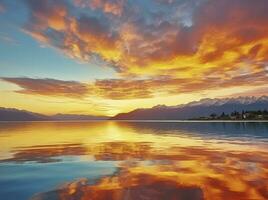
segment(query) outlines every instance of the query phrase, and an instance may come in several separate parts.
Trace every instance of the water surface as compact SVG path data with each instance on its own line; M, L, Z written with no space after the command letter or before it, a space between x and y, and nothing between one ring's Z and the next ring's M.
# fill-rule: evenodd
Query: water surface
M0 122L0 199L11 200L146 200L209 199L213 200L220 199L259 199L268 199L268 123L180 122L123 122L106 121L102 122Z

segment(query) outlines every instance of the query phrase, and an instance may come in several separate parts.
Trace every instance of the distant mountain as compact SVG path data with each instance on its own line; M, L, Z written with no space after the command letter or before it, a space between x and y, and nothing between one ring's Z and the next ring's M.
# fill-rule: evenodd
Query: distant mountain
M30 112L25 110L21 110L10 108L6 108L0 107L0 121L37 121L50 120L50 118L48 116L36 113Z
M12 108L6 108L0 107L0 121L61 121L80 120L103 120L108 119L108 117L102 116L83 115L65 114L58 114L50 116L44 115L37 113L31 112L24 110L20 110Z
M151 108L145 109L137 109L133 111L126 113L122 113L110 118L116 120L181 120L190 119L208 116L213 113L219 115L223 112L229 114L234 111L241 112L244 110L261 110L268 109L268 96L263 96L261 97L244 97L230 98L226 98L218 99L220 98L212 99L207 98L199 101L189 102L191 103L175 106L171 106L159 105Z
M268 110L268 96L264 96L260 97L246 97L215 99L203 99L199 101L194 101L187 104L172 106L158 105L154 107L146 109L137 109L133 111L126 113L121 113L111 118L103 116L82 115L68 114L59 114L48 116L42 114L30 112L25 110L21 110L10 108L6 108L0 107L0 121L59 121L82 120L104 120L108 119L117 120L181 120L197 118L202 117L206 117L213 113L220 115L223 111L225 114L229 114L234 111L240 112L247 111Z

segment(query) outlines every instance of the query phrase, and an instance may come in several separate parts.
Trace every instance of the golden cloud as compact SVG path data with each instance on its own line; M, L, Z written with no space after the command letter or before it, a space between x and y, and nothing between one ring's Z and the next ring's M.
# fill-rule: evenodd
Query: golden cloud
M268 15L266 11L268 7L268 3L264 1L236 0L234 2L222 0L214 1L210 0L198 2L194 0L182 3L171 1L164 5L162 1L153 2L147 14L138 3L134 9L130 9L130 4L122 0L113 1L99 0L90 1L76 0L73 5L64 1L57 2L51 1L44 1L40 4L32 0L27 0L30 12L30 19L23 29L29 34L41 42L57 48L72 58L85 62L96 62L101 65L109 66L116 70L120 79L97 80L91 83L75 83L79 88L76 95L81 96L93 95L110 99L150 98L159 93L178 94L188 92L193 92L224 87L246 85L249 81L256 86L267 83L268 41ZM52 92L35 89L13 80L15 84L29 88L19 92L26 93L39 93L47 95L51 93L65 95L65 91L51 90ZM173 6L179 10L183 8L192 9L189 16L177 16L172 10ZM163 16L156 8L160 5L165 8L164 12L168 17ZM90 14L86 15L80 10L87 8ZM122 15L120 19L106 14ZM76 9L78 14L73 14L70 9ZM67 86L67 92L72 90ZM192 21L187 24L185 20Z

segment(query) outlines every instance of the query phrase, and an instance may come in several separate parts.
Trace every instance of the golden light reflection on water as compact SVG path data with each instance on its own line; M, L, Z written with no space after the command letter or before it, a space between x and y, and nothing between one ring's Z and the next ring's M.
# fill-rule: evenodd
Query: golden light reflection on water
M109 199L113 200L130 199L128 200L151 199L156 200L197 199L268 199L268 148L266 140L256 139L245 140L241 137L232 137L224 135L220 138L217 134L209 135L210 130L216 131L221 128L212 124L212 129L205 131L191 128L194 126L199 126L199 124L183 126L165 123L159 124L115 122L77 123L27 123L15 124L7 129L4 125L0 125L1 162L25 162L32 161L41 163L52 162L60 162L63 156L78 156L81 160L106 161L117 161L118 173L100 178L96 183L92 184L85 178L68 183L64 183L53 191L37 194L32 198L36 200L56 199L65 200L84 200L88 199L99 200ZM238 125L234 125L233 130L239 130ZM256 127L244 129L254 131Z

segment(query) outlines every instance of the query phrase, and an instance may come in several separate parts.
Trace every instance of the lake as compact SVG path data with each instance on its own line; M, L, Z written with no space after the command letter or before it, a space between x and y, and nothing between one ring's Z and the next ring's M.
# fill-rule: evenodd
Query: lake
M268 123L253 122L136 122L98 121L94 122L0 122L0 199L7 200L141 200L191 200L208 199L215 200L219 199L230 200L268 199Z

